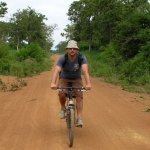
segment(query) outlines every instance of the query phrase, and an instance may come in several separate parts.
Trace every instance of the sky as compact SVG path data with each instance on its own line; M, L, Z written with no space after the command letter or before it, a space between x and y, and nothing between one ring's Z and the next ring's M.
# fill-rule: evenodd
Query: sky
M68 20L68 17L66 13L68 12L69 7L73 1L78 1L76 0L0 0L7 3L8 12L3 19L5 21L6 21L10 18L12 14L16 13L20 8L20 10L27 9L28 7L28 6L35 10L37 13L41 13L41 14L46 16L48 20L46 22L47 25L52 25L57 24L57 30L55 30L53 36L54 44L53 49L55 49L55 46L61 41L65 41L66 39L59 34L65 31L62 30L67 27L65 26L72 23Z

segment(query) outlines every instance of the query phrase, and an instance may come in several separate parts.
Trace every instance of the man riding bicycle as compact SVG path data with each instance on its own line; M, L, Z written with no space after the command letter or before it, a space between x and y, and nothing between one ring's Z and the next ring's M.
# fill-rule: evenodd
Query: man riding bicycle
M78 51L79 49L77 45L77 42L73 40L69 41L67 46L66 49L67 53L61 56L60 57L57 61L55 68L54 74L53 74L51 82L51 88L54 90L58 89L57 88L57 86L66 87L68 86L68 83L73 83L71 84L75 87L82 87L83 85L81 75L81 68L85 79L85 84L86 82L85 88L86 90L90 90L91 88L91 84L88 69L88 65L86 57L83 55ZM80 91L75 90L75 91L72 92L72 95L75 97L76 101L77 116L77 120L76 125L79 126L83 126L82 116L83 102L83 93ZM65 118L65 112L66 108L65 105L66 101L66 97L67 91L59 91L59 100L61 105L61 109L59 115L59 116L61 119ZM56 85L56 82L59 75L59 78L58 85Z

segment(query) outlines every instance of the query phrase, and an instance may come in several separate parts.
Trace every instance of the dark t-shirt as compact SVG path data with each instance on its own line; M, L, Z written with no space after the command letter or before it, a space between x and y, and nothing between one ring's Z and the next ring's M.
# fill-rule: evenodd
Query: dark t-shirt
M62 67L62 65L65 60L65 56L64 56L65 54L60 57L57 62L56 65L62 68L62 70L60 74L60 78L61 77L68 79L72 79L70 80L76 79L80 77L81 77L81 67L79 65L78 61L78 57L79 53L77 53L77 56L75 60L74 61L70 61L68 58L68 63L64 66L66 67ZM85 56L83 54L83 60L81 61L81 65L83 64L87 64L87 60Z

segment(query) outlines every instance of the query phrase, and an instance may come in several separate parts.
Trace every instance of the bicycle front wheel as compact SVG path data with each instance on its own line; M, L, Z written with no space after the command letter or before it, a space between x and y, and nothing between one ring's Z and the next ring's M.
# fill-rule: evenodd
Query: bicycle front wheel
M74 134L75 122L75 114L74 109L70 109L70 113L68 115L68 120L67 118L68 124L68 144L71 148L72 147L74 138Z

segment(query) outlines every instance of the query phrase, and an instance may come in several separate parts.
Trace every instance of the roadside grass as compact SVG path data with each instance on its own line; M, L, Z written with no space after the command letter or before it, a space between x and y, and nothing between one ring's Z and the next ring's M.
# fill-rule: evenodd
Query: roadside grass
M112 58L108 58L111 56L105 55L104 54L103 52L101 53L97 51L98 52L92 52L82 51L82 52L87 58L89 65L89 71L91 76L96 77L100 77L104 79L104 81L109 83L121 86L122 90L124 90L132 92L143 93L150 94L150 76L149 72L147 72L141 75L141 76L134 71L130 70L129 74L125 75L124 72L125 69L129 69L127 67L127 62L125 66L124 63L120 63L117 67ZM134 67L133 65L132 67ZM126 68L123 68L124 67Z
M3 91L7 92L10 91L16 91L20 89L21 89L21 87L27 86L27 81L26 81L22 79L16 79L15 81L9 82L4 82L0 77L0 90Z
M0 75L7 76L13 76L17 77L17 81L7 84L1 79L0 80L0 90L7 91L14 91L20 88L21 87L25 86L28 84L21 78L30 77L39 74L44 71L46 71L50 70L53 64L53 62L50 58L50 56L53 54L49 51L47 51L41 48L38 44L39 43L31 43L28 45L19 49L19 51L14 50L9 47L6 43L1 43L0 48Z

